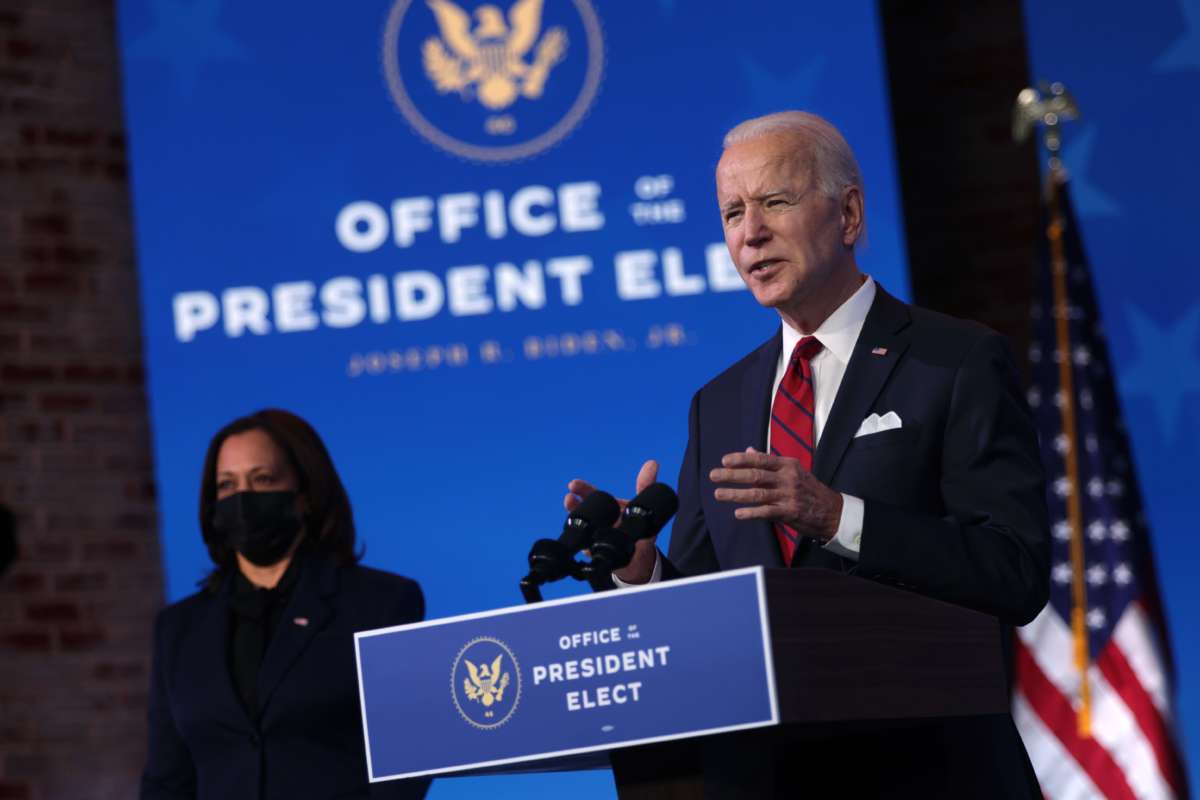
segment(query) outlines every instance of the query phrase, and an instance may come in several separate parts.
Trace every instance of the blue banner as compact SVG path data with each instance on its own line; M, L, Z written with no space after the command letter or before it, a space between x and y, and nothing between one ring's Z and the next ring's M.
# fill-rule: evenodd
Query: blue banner
M761 567L619 592L609 592L362 633L356 636L364 719L372 781L496 766L696 735L777 724L778 717Z
M684 448L688 399L698 387L770 336L780 323L743 289L723 245L713 177L724 131L746 118L791 107L816 111L838 124L857 153L865 179L869 238L859 263L892 293L909 296L875 3L861 0L840 4L750 0L737 5L660 0L628 4L595 0L365 0L353 3L235 3L212 0L120 0L119 18L148 376L168 597L190 594L209 566L195 517L203 449L221 424L263 406L285 407L310 420L326 441L351 496L367 563L418 578L432 618L511 605L530 542L557 532L566 480L579 475L627 496L641 461L658 458L664 480L673 483ZM547 777L488 783L495 796L581 783ZM433 798L468 789L462 779L433 786ZM552 588L560 596L582 590L565 582Z

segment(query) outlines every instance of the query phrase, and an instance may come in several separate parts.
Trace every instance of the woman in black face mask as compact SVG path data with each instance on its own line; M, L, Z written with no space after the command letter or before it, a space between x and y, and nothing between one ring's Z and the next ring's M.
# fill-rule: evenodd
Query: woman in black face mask
M267 410L234 421L214 435L205 458L200 491L200 528L214 567L200 592L163 610L156 624L154 668L151 689L149 755L142 781L141 798L255 798L421 798L429 781L389 782L368 788L353 641L353 632L421 620L425 609L419 585L407 578L359 566L353 519L348 497L323 442L308 423L287 411Z

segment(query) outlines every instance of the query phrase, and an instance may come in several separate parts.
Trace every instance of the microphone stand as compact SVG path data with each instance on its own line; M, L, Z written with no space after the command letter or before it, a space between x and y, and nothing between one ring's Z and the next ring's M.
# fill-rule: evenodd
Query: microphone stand
M585 572L589 565L571 559L570 565L563 576L549 580L533 570L519 581L519 587L526 604L543 602L543 597L540 590L542 584L569 576L577 580L585 580L587 577Z
M532 572L520 580L519 587L526 604L531 604L543 602L543 597L540 591L539 584L535 575Z

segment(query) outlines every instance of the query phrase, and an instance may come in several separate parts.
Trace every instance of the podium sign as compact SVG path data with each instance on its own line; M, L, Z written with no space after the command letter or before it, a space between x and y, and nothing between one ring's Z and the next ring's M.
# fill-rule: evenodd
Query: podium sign
M778 715L762 568L751 568L619 591L607 592L357 633L355 637L364 730L371 781L472 770L608 750L612 748L776 724Z

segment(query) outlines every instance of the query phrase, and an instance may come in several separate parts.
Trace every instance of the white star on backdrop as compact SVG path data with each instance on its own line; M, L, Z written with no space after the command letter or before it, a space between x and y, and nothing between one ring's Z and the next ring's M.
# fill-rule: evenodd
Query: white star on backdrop
M217 22L223 0L151 0L150 7L154 19L153 26L129 45L126 52L132 58L154 59L165 62L172 68L177 90L181 95L188 96L194 89L202 68L209 63L214 62L247 60L249 50L218 27Z
M1200 69L1200 0L1179 0L1179 5L1184 25L1184 31L1154 63L1154 67L1157 71L1164 72L1192 69Z
M1186 397L1200 395L1200 303L1196 303L1174 322L1153 318L1131 304L1125 307L1137 353L1122 366L1120 383L1123 395L1147 399L1159 422L1162 434L1167 443L1174 440L1180 420L1185 417L1184 406Z
M1089 174L1097 130L1095 125L1086 125L1073 140L1069 141L1063 148L1063 161L1070 176L1071 193L1075 200L1075 207L1080 217L1119 216L1122 211L1115 200L1092 183Z
M759 62L747 57L742 57L742 67L749 86L753 107L746 116L764 114L778 109L783 101L790 107L798 108L807 106L816 86L820 82L825 66L825 57L818 55L805 65L791 70L784 74L778 74L768 69Z

